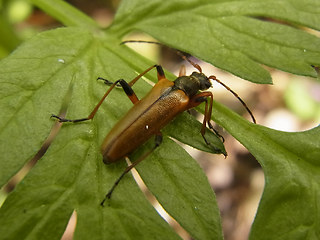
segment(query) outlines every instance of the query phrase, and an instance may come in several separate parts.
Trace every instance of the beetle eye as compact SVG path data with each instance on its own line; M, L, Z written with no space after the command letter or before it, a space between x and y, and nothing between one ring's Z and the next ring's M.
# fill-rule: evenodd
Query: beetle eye
M200 85L200 89L203 90L205 90L211 87L211 84L209 80L207 79L201 79Z
M201 90L205 90L211 87L212 85L208 78L204 75L203 76L202 75L200 79L199 77L200 83L200 88Z

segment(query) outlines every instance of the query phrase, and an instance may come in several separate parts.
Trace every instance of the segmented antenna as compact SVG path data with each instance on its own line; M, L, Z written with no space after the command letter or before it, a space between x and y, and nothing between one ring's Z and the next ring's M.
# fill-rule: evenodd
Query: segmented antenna
M234 95L241 103L245 108L250 115L252 119L253 123L256 123L256 120L254 116L249 108L246 104L239 96L236 92L235 92L229 87L221 81L220 80L215 77L217 76L212 75L209 77L208 78L213 80L219 83L220 84Z
M255 122L256 124L256 120L253 114L249 108L246 104L240 97L237 93L236 93L229 87L213 75L207 78L214 80L220 84L234 95L241 103L245 108L251 117L254 124ZM192 61L186 56L185 57L184 53L176 49L174 49L180 57L184 60L188 62L193 66L201 73L202 73L202 70L200 66ZM162 46L169 47L159 42L150 41L138 40L127 40L122 42L119 44L134 43L143 43L156 44Z
M202 71L201 67L197 64L193 62L187 57L186 57L184 53L176 49L172 49L175 50L178 55L184 60L188 62L193 66L201 73L202 73ZM171 48L159 42L150 41L138 40L127 40L120 43L122 46L122 44L131 43L144 43L155 44L169 48Z

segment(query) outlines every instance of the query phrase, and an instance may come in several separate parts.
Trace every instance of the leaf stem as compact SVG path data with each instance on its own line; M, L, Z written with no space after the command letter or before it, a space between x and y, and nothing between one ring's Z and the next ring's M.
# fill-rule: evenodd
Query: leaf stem
M66 2L61 0L31 0L34 5L35 5L54 18L62 23L66 26L79 26L93 28L97 28L98 26L95 21L83 13Z

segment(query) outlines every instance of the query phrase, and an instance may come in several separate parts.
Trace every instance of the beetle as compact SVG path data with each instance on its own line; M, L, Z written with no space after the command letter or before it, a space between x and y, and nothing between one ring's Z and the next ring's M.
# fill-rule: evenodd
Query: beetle
M101 203L102 207L106 199L110 199L115 188L123 177L127 173L156 149L161 144L162 140L161 129L182 112L195 107L202 103L205 103L205 109L203 122L200 132L206 144L212 146L207 140L205 136L206 125L217 133L210 122L212 113L213 95L210 91L204 91L208 89L212 86L210 79L216 81L221 84L240 100L251 116L254 123L256 122L254 116L246 105L237 94L219 80L213 75L207 77L202 71L201 67L192 61L180 52L178 52L181 57L195 67L199 72L194 71L191 75L186 76L185 67L180 68L179 76L173 81L168 80L165 76L163 69L160 65L153 65L141 73L130 82L120 79L114 82L99 77L98 80L103 80L105 84L110 85L110 87L89 115L88 117L77 119L67 119L54 115L50 116L57 119L60 122L71 122L75 123L93 119L99 108L111 91L117 86L121 86L128 97L134 105L115 125L106 136L101 146L101 152L103 156L103 163L108 164L113 163L125 158L136 149L152 137L155 136L155 140L154 147L147 152L126 168L110 189ZM156 67L158 81L146 96L139 100L132 88L132 87L141 77ZM219 152L218 148L213 150Z

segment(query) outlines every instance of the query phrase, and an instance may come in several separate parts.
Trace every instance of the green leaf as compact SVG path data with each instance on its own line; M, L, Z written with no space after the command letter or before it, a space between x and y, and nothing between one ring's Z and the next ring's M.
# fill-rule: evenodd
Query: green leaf
M80 137L86 135L88 127L83 126L75 129L71 125L62 128L59 134L46 155L34 168L12 194L7 199L0 211L1 218L0 230L2 234L2 239L20 239L23 235L25 239L60 239L71 214L73 210L77 213L77 226L74 239L122 239L138 237L140 239L148 239L152 238L163 239L179 239L176 235L158 215L141 193L134 181L129 176L124 179L125 184L119 186L110 203L103 208L100 204L105 192L119 175L124 167L123 163L107 167L102 163L102 159L97 148L94 133L92 141Z
M80 28L62 28L40 34L24 44L11 55L0 62L0 107L1 111L0 136L0 163L0 182L2 186L33 157L47 137L55 121L49 119L52 114L57 114L67 105L67 118L86 118L108 87L95 79L102 77L114 81L120 78L130 80L153 64L119 43L124 34L134 30L143 30L169 45L191 53L220 67L252 81L270 83L270 74L258 64L265 64L298 74L316 76L310 65L320 65L319 39L291 26L261 21L260 16L283 20L316 29L320 28L319 2L310 0L303 4L298 1L169 1L123 1L113 25L102 33L86 16L61 1L34 1L37 5L65 24ZM126 165L122 162L106 166L102 162L100 146L105 136L116 122L132 105L121 89L115 89L109 96L93 120L77 124L63 124L58 135L45 155L8 197L0 210L0 230L2 239L60 239L73 210L77 215L76 239L175 239L179 238L146 200L129 174L125 176L104 208L99 205L105 194L122 172ZM319 236L319 213L316 204L319 200L318 191L319 128L303 133L282 133L249 123L215 102L213 112L214 120L242 142L257 158L266 171L266 188L252 231L252 239L277 239ZM196 131L194 126L202 124L194 122L180 123L191 117L186 114L164 129L164 144L137 167L144 181L163 206L194 239L222 239L220 219L215 197L203 173L190 157L175 143L168 138L174 136L183 142L190 144ZM139 97L143 96L152 88L144 81L140 81L133 87ZM219 139L207 130L206 137L223 153L224 149ZM201 135L191 145L204 151L218 152L200 143ZM156 74L154 70L144 76L149 80L156 81ZM131 156L136 157L150 145L152 141ZM187 134L179 137L179 131Z
M2 58L6 56L12 51L20 44L20 40L16 34L13 30L13 28L9 22L4 17L0 15L0 36L1 34L0 43L0 58Z
M218 207L208 203L216 202L212 191L209 191L210 186L206 177L202 174L202 170L197 162L190 157L182 148L178 146L172 147L174 143L171 139L166 139L163 143L148 160L143 162L136 167L138 171L148 187L164 208L184 229L193 230L189 232L194 239L222 239L221 226L219 217L215 217L219 211ZM141 151L140 149L133 157L141 156ZM148 149L153 146L151 144Z
M302 1L294 0L240 1L221 0L217 1L169 1L165 2L159 1L141 1L137 2L125 1L119 10L112 28L124 34L132 30L132 25L137 29L147 33L164 43L175 48L185 51L218 67L228 71L242 78L258 83L271 83L270 74L259 64L262 64L296 74L316 77L317 75L311 65L319 65L320 39L296 27L279 23L283 21L320 30L320 10L319 1L315 0ZM278 20L273 22L262 20L263 17Z
M83 239L99 239L135 237L142 239L176 239L177 236L145 199L130 177L126 176L120 184L104 209L99 205L107 191L125 168L124 162L106 166L102 162L100 147L104 137L114 124L133 105L120 88L111 93L106 102L92 121L78 124L63 124L58 136L50 147L48 151L6 201L0 211L0 231L6 229L4 239L15 239L22 235L32 239L49 239L60 238L72 212L77 211L77 224L76 237ZM114 81L120 78L132 79L151 64L115 39L103 34L98 34L78 28L65 28L46 32L37 36L18 49L12 55L1 62L0 72L1 86L1 107L3 114L1 129L0 155L6 156L6 161L0 161L0 181L3 186L36 152L44 141L54 123L50 118L51 114L57 114L65 103L66 95L71 92L67 115L68 119L87 116L108 87L96 79L100 76ZM187 212L173 212L175 216L192 236L201 236L201 239L208 239L213 236L218 239L222 238L219 214L214 195L204 174L191 158L181 149L176 153L179 146L165 138L164 145L165 156L155 154L144 162L166 161L171 158L171 168L180 169L181 173L170 177L171 182L165 186L169 189L176 189L185 184L183 192L172 201L167 197L160 184L153 192L170 211L188 202L187 207L192 209L188 214L196 219L185 218ZM144 81L139 81L134 87L138 96L144 96L152 87ZM155 164L158 176L157 181L162 182L168 181L168 167L164 168ZM188 173L191 169L194 177L187 182L188 175L181 177L183 171ZM151 175L143 177L146 182L155 182L151 169ZM156 75L154 70L145 76L155 81ZM208 130L209 139L218 139ZM11 220L19 218L18 222L12 226ZM224 151L223 145L218 141L220 148ZM174 124L179 132L179 123ZM200 228L195 230L194 223ZM47 228L53 229L48 233Z
M249 123L233 113L229 110L216 102L214 110L214 116L219 113L218 117L215 120L244 145L256 158L263 168L266 182L264 192L261 200L256 218L251 231L250 239L318 239L320 235L320 226L319 222L320 214L318 204L320 200L320 196L319 192L320 186L320 143L319 139L320 133L320 127L304 132L297 132L291 133L278 131L261 126Z
M215 134L211 131L207 130L205 134L205 138L211 145L207 145L204 140L200 133L200 131L202 124L195 120L193 117L186 113L182 113L184 114L179 115L173 120L173 124L170 124L164 128L162 132L171 136L177 140L188 145L192 146L197 149L203 151L213 153L222 154L226 156L227 154L225 150L224 146L220 138Z
M62 23L67 26L78 26L92 28L96 28L97 24L89 17L82 12L72 6L66 2L61 0L31 0L32 3L38 7L42 9L57 20L58 20Z

